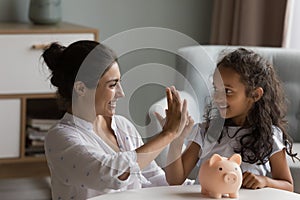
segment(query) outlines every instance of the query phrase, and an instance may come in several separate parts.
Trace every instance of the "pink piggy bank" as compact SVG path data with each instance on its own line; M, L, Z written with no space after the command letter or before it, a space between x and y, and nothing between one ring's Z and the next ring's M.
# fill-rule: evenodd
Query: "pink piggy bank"
M240 166L241 162L241 156L238 154L233 154L230 158L222 157L218 154L214 154L211 158L207 160L202 164L200 168L198 177L201 188L201 193L209 196L215 198L220 198L224 195L229 195L230 198L238 198L238 192L242 184L242 174Z

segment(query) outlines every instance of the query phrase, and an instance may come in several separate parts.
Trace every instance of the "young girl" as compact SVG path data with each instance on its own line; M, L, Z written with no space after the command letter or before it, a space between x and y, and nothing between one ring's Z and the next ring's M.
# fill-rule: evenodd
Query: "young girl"
M243 48L239 48L225 56L218 64L213 76L213 80L214 92L212 105L208 106L205 116L205 123L194 125L192 133L192 142L180 157L181 150L178 146L182 146L184 138L192 128L191 122L182 135L171 143L168 158L169 165L165 168L166 172L167 180L170 184L181 184L189 174L200 159L200 165L205 160L211 157L215 152L222 156L229 157L234 153L238 153L242 156L243 186L245 188L256 189L265 187L269 187L293 191L293 180L286 159L286 153L294 158L297 154L292 154L292 142L286 131L284 118L286 113L285 100L281 84L274 70L273 66L260 56L252 51ZM266 176L269 171L271 176Z

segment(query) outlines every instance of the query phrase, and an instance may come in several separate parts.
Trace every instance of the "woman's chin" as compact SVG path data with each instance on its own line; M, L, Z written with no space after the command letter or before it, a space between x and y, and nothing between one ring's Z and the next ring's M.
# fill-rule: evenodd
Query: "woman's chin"
M97 115L101 115L107 117L113 117L111 116L115 115L115 110L111 110L107 112L98 112Z

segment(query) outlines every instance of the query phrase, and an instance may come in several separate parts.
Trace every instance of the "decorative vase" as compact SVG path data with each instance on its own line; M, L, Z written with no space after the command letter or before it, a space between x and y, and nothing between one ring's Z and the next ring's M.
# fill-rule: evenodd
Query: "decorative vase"
M33 23L38 24L55 24L61 21L61 0L30 0L29 11L29 18Z

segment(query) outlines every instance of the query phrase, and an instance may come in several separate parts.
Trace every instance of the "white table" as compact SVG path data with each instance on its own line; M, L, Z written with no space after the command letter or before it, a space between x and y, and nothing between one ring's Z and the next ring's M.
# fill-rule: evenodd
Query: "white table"
M88 199L90 200L187 200L191 199L196 200L212 200L212 198L205 196L200 193L200 185L190 185L188 186L171 186L157 187L129 190L123 192L113 193L103 195L96 197ZM262 189L255 190L241 189L239 192L239 199L242 200L300 200L300 194L289 192L283 190L279 190L271 188L266 188ZM229 199L228 197L224 199Z

